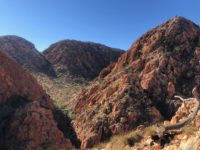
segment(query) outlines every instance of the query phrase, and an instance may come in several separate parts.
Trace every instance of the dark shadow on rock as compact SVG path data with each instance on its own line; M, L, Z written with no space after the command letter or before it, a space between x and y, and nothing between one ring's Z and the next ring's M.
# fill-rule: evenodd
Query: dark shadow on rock
M23 108L27 105L26 104L30 102L24 95L24 97L16 95L17 96L13 96L7 99L5 103L1 104L0 105L0 149L5 150L21 150L25 149L24 146L25 144L17 139L15 136L15 134L10 132L9 128L13 117L17 109Z
M163 147L167 144L168 144L173 140L175 135L179 134L180 133L172 132L170 133L165 133L165 134L161 136L157 135L152 135L151 138L154 142L159 144Z
M55 121L56 120L58 128L62 131L65 137L66 138L70 139L71 142L76 148L80 148L80 144L81 144L79 139L78 139L75 131L71 124L71 119L66 115L68 114L64 114L60 109L56 108L57 109L53 112L54 116Z

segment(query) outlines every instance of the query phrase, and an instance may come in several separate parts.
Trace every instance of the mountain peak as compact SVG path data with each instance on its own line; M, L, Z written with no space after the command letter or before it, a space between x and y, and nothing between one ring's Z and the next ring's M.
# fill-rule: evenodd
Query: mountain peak
M173 17L167 21L174 20L177 22L192 22L193 24L197 24L195 23L189 19L185 17L181 16L177 16Z
M163 24L163 25L167 27L174 26L175 27L186 28L190 26L190 27L193 26L197 27L199 26L190 20L181 16L177 16L175 17L170 19L166 22Z
M157 50L164 50L165 55L174 54L175 50L179 47L185 43L189 43L192 45L196 45L199 41L199 46L200 44L199 40L200 30L199 26L187 19L178 16L168 20L160 25L147 32L143 35L134 43L133 44L129 50L127 56L129 61L132 61L139 58L144 56Z
M117 61L118 58L124 51L113 48L108 47L104 45L90 42L85 42L73 40L63 40L54 44L53 44L47 49L43 53L48 60L53 64L56 69L58 75L60 74L71 75L69 76L79 77L91 80L92 79L96 77L102 69L111 63L115 61Z
M184 22L186 21L187 23L188 21L191 22L191 21L184 17L180 16L176 16L170 19L169 20L169 21L172 20L179 22L185 21Z
M156 27L142 35L136 42L134 42L130 49L120 57L116 63L109 66L102 71L103 76L99 76L99 78L84 89L75 99L77 102L75 109L77 118L74 124L74 126L82 143L82 148L85 148L97 143L101 140L104 140L112 135L119 134L136 127L141 124L148 123L153 123L161 121L163 118L168 119L173 116L176 110L179 105L179 101L172 100L174 95L184 95L184 97L190 97L192 89L195 85L199 85L200 78L198 74L200 73L200 65L199 61L200 55L200 28L192 22L182 17L175 17ZM86 131L89 136L86 139L84 134Z
M35 49L35 45L27 40L19 36L15 35L3 35L5 36L0 36L0 39L3 40L4 38L5 41L4 42L8 41L17 42L22 42L27 45L31 47L33 49Z
M55 73L53 68L46 58L38 52L33 44L27 40L21 37L14 35L10 35L6 36L0 36L0 51L4 52L5 53L11 58L21 65L26 69L32 72L33 73L41 73L46 74L50 76L55 76Z

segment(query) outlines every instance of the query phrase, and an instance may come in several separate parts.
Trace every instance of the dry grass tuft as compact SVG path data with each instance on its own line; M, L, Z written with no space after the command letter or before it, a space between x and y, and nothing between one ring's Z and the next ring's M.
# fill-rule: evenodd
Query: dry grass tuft
M113 136L109 141L104 143L100 143L99 145L95 146L95 148L100 149L98 150L105 149L122 150L127 149L131 149L134 145L138 143L146 137L148 137L154 135L156 133L154 128L155 127L151 126L146 128L142 131L140 130L134 130L127 133L125 133L121 135Z
M198 130L198 128L190 125L186 125L188 126L185 126L181 129L182 133L183 133L189 136L190 135L194 135Z

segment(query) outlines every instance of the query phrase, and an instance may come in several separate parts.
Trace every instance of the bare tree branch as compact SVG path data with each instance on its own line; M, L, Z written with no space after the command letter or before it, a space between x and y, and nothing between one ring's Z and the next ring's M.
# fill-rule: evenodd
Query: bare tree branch
M194 96L194 98L189 98L185 99L180 96L175 96L175 98L177 98L181 100L182 101L183 101L185 107L185 102L190 100L194 100L195 102L195 106L191 109L191 113L188 117L188 118L180 122L174 124L168 125L157 125L156 127L156 131L157 131L159 135L163 135L165 133L170 130L174 130L179 129L190 123L195 117L196 116L198 111L200 107L200 95L199 91L197 87L194 87L192 91L192 93Z
M189 100L194 100L196 98L189 98L185 99L180 96L177 95L173 97L180 99L182 102L191 101Z

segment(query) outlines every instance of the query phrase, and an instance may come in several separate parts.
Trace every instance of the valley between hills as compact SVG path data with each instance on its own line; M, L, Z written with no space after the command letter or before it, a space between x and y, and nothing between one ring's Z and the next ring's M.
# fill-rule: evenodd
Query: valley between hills
M200 95L200 27L191 21L183 17L174 17L150 30L145 33L134 42L127 51L92 42L86 42L74 40L65 40L59 41L51 45L43 52L39 52L32 43L21 37L14 35L10 35L0 36L0 145L3 150L71 150L75 149L114 150L200 150L200 113L199 109Z

